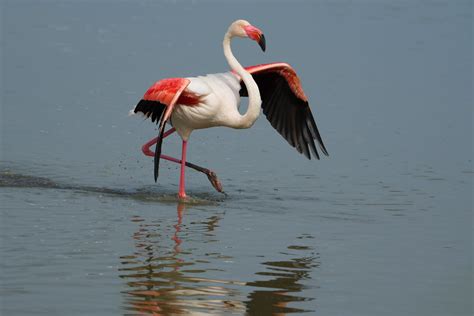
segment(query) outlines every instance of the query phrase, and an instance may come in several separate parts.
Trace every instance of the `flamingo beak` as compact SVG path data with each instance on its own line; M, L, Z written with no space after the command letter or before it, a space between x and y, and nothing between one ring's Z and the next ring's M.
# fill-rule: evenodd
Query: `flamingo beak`
M266 41L262 31L256 27L255 27L251 25L247 25L249 26L245 26L244 29L246 33L249 38L256 41L259 45L263 52L266 48Z
M258 43L261 48L264 53L266 49L266 42L264 34L262 33L260 38L258 42Z

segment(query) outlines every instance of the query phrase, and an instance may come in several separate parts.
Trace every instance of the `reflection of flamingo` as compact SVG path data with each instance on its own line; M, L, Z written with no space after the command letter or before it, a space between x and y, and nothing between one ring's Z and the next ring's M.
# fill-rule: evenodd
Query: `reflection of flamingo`
M265 50L265 38L260 30L244 20L238 20L230 25L223 42L224 53L232 72L188 78L172 78L159 81L152 85L134 109L134 113L141 112L154 121L160 121L159 136L145 144L142 149L146 155L154 156L154 176L157 181L160 157L181 164L179 195L180 200L186 198L185 189L185 174L187 142L193 130L218 126L224 126L239 129L250 128L259 116L261 107L272 125L293 147L310 159L311 153L319 159L314 140L316 140L323 153L327 153L296 73L287 63L276 63L243 68L233 55L229 44L233 37L247 37L258 42L261 48ZM180 160L161 154L162 139L176 130L182 139L182 156ZM216 189L222 192L222 187L215 176L210 176L211 171L194 165L200 171L206 173ZM238 110L241 96L249 96L249 105L245 114L241 115ZM173 128L164 133L165 126L168 121L173 124ZM148 148L157 142L155 153Z
M132 221L139 224L139 229L133 236L136 249L133 255L121 256L123 267L119 269L121 273L120 277L127 280L128 290L124 292L126 296L127 309L145 315L193 314L197 310L219 311L242 314L244 310L243 303L232 299L235 295L235 290L225 287L225 284L237 284L238 282L200 278L188 271L181 271L182 267L191 267L198 264L197 260L185 260L181 253L181 245L183 241L180 236L181 232L183 217L186 205L178 202L177 209L177 222L173 227L173 247L166 246L160 232L161 225L157 223L148 223L139 216L132 217ZM220 218L219 216L212 216L203 222L195 223L205 227L204 232L212 234ZM202 232L201 227L197 231Z

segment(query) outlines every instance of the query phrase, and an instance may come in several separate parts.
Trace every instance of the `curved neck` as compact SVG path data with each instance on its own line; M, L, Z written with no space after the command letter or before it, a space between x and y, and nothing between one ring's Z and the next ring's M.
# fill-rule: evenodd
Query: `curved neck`
M235 71L240 77L243 81L247 89L249 98L249 104L246 113L243 115L241 115L239 121L235 124L234 128L248 128L252 126L258 117L260 113L261 105L261 98L260 94L259 89L251 74L246 71L237 60L232 53L230 44L233 34L229 31L225 34L223 42L224 54L231 69Z

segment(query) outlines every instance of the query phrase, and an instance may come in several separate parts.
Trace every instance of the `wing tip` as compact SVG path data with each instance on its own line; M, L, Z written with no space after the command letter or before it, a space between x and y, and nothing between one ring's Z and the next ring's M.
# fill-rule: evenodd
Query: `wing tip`
M330 156L326 149L324 147L324 151L322 148L322 150L325 156L329 157Z
M322 152L325 156L329 157L329 154L323 142L321 137L319 137L318 142L319 147Z

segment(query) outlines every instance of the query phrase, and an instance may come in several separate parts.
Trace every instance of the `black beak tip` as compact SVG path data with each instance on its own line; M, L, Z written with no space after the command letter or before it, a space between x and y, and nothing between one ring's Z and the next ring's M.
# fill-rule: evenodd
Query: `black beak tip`
M262 50L263 51L265 52L266 48L266 43L265 36L262 34L258 43Z

